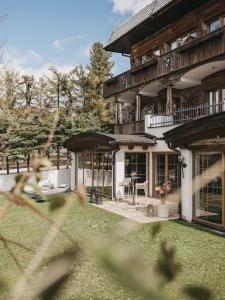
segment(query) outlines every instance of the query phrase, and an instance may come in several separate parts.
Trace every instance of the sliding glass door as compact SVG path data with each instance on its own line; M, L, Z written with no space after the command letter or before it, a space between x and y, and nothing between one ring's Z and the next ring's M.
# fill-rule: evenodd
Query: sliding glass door
M223 158L224 154L220 152L195 152L195 177L194 181L195 191L195 198L194 217L200 220L221 225L223 224L223 212L224 190L224 181Z
M148 162L148 154L146 153L131 153L127 152L126 154L125 152L125 178L130 178L132 172L135 172L138 178L137 181L139 183L143 183L147 181L148 179L148 166L147 168ZM139 190L138 193L143 193L144 195L144 191Z
M158 186L162 186L169 180L172 186L172 191L174 192L181 187L181 171L180 166L178 162L178 155L173 153L155 153L154 158L154 167L153 165L154 173L154 182L153 191L155 191L155 187Z

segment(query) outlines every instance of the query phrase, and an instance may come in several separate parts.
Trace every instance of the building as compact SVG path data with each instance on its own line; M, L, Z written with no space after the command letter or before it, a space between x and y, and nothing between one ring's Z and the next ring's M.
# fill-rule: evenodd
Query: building
M114 134L87 134L75 136L67 142L67 146L73 153L73 166L72 187L81 182L88 187L96 186L111 193L113 198L125 197L126 189L122 183L132 171L136 172L139 182L146 184L145 192L151 197L156 196L155 187L168 182L172 183L172 195L182 202L182 217L188 221L196 221L225 229L225 154L225 130L223 126L225 119L225 0L155 0L115 29L105 49L112 52L117 52L130 57L130 70L108 80L104 87L104 98L114 104L116 112Z

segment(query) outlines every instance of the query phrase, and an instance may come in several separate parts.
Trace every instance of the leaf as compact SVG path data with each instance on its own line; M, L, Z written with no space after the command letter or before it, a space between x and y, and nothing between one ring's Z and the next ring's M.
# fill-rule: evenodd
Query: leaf
M159 259L156 266L156 270L160 275L164 277L164 279L167 282L173 281L176 277L178 273L181 269L181 265L176 261L176 251L174 246L172 245L167 241L166 241L162 244L160 257Z
M151 225L150 230L151 235L153 239L155 239L157 235L161 232L162 228L162 224L160 223L153 223L155 224Z
M74 249L70 250L59 256L55 259L50 264L45 267L44 271L41 275L36 281L31 289L32 294L30 298L35 299L40 295L42 300L49 300L53 299L62 288L64 284L68 279L71 273L72 267L74 263L79 261L80 247L75 247Z
M212 293L209 289L201 287L187 287L185 288L184 289L184 293L188 295L190 297L195 300L208 300L212 299Z
M50 211L53 211L58 209L64 206L66 202L66 200L64 196L62 195L51 195L51 197L50 195L48 199L49 201L49 207Z

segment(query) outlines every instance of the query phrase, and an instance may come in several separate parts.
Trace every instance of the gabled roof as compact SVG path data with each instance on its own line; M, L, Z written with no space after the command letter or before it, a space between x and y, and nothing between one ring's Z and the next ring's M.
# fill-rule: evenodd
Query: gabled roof
M152 16L162 8L173 0L153 0L153 1L140 11L136 14L118 26L115 31L113 31L110 38L108 43L109 45L111 44L124 35L140 24L142 23L150 17Z

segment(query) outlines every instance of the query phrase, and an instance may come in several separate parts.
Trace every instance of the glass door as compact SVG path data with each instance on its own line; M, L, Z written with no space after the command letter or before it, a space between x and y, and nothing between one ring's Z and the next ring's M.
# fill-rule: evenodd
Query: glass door
M224 179L223 172L223 154L219 152L197 152L195 155L195 218L212 223L223 225L223 183Z
M148 165L147 153L127 153L129 152L125 153L125 178L130 178L132 172L135 172L138 178L137 181L139 183L143 183L147 181L148 179L148 172L147 163ZM138 193L143 193L144 195L144 191L139 190Z

